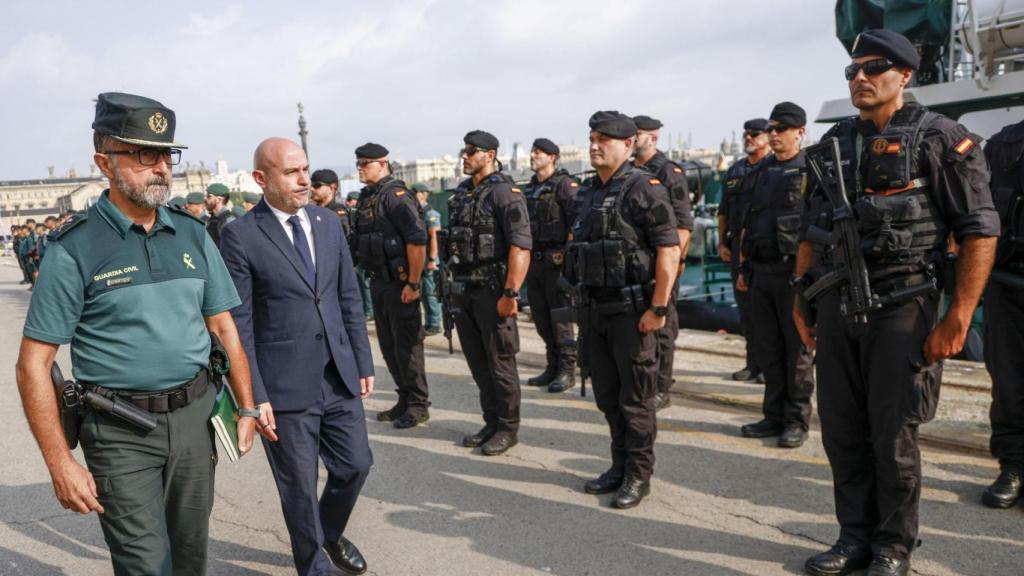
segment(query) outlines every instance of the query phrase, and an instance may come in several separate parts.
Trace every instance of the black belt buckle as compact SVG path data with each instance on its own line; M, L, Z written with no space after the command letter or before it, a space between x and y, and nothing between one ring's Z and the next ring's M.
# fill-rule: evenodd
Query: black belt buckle
M186 387L181 387L169 393L168 404L169 411L173 411L186 406L189 404L188 393Z

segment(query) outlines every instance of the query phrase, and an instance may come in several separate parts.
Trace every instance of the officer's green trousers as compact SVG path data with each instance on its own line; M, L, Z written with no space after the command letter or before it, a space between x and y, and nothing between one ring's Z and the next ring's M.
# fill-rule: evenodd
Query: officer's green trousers
M213 506L216 454L209 422L216 391L211 384L202 397L189 405L167 414L157 414L158 427L146 433L109 415L90 411L83 420L80 438L88 467L94 477L104 513L99 516L105 539L111 553L115 576L168 576L203 575L206 571L209 517Z

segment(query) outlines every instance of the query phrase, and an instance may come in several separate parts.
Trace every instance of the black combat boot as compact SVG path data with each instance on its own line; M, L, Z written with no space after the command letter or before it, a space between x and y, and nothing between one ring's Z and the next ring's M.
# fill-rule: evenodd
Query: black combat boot
M559 356L557 374L548 386L548 391L552 393L560 393L570 389L576 385L575 378L575 367L576 363L575 348L562 347L559 352Z
M1024 493L1024 469L1017 466L1005 466L996 480L983 492L982 501L985 506L992 508L1006 509L1015 505Z
M549 361L544 371L540 374L527 380L527 385L529 386L538 387L547 386L557 377L557 363L549 360Z
M861 570L867 567L872 559L872 552L869 546L865 545L858 546L838 542L827 551L814 555L807 560L804 567L806 572L814 576L840 576Z
M910 559L900 559L877 554L873 559L869 566L865 576L908 576L910 569Z

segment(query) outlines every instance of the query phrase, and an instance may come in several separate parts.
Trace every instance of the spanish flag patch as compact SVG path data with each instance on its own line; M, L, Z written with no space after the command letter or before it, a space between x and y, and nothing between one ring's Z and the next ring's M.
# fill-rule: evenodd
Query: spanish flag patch
M958 154L963 155L967 153L976 143L970 137L966 137L958 143L954 148L954 149Z
M516 187L512 187L511 190L516 193L521 193L521 189Z
M399 197L405 194L405 190L400 190L395 193L396 198L397 197Z
M676 167L672 170L676 173L680 173L681 174L683 172L681 168Z
M651 178L649 181L650 184L655 185L661 184L660 180L659 180L656 178Z
M576 188L580 185L576 182L571 182L569 187Z
M898 154L900 151L900 142L890 142L887 146L885 153L888 154Z

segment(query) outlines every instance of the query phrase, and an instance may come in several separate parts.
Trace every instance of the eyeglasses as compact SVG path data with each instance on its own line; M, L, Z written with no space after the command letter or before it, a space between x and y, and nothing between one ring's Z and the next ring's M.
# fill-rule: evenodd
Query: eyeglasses
M385 162L381 159L359 159L356 163L357 168L362 168L367 166L373 163L380 162Z
M744 137L748 137L755 138L767 132L763 130L744 130Z
M794 127L782 124L777 124L768 128L767 132L772 133L782 133L793 128Z
M852 81L857 75L859 71L863 71L866 76L875 76L884 73L897 65L889 60L884 58L880 58L858 64L854 63L845 67L845 76L848 81Z
M155 165L161 160L166 161L168 165L173 166L180 164L181 154L181 149L148 148L144 148L133 150L114 150L100 152L106 155L128 155L135 156L138 163L144 166L151 166Z

